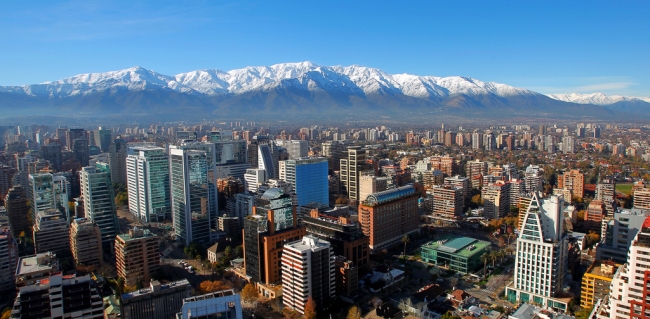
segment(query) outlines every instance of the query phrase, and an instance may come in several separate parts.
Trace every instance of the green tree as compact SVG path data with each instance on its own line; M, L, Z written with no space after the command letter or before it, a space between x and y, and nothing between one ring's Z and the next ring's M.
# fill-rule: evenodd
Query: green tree
M486 276L487 266L488 260L489 262L491 258L490 253L490 251L486 251L483 255L480 256L480 261L484 263L484 277Z
M228 259L232 259L232 255L233 251L231 247L232 246L227 246L224 252L224 256Z
M240 245L238 246L236 246L234 250L234 258L241 258L243 255L242 246Z
M404 245L404 249L403 258L406 259L406 248L407 244L411 241L409 236L407 234L403 236L401 240Z

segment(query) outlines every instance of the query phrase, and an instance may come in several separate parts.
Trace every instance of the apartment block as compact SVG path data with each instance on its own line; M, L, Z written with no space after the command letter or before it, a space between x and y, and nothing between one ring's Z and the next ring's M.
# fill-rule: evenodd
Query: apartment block
M282 298L284 307L305 314L305 304L310 296L317 305L325 305L330 299L335 297L335 273L334 256L329 242L317 238L313 236L307 235L298 241L285 244L282 256Z
M596 311L596 316L598 319L611 318L613 319L644 318L650 317L645 313L650 307L648 300L648 296L647 288L650 283L650 261L647 257L650 253L650 217L646 217L640 229L629 248L628 259L625 264L617 269L612 280L610 293L608 297L604 299L600 306Z
M431 169L434 170L441 170L445 176L453 176L456 171L456 164L454 158L446 156L434 156L430 157Z
M558 188L562 188L567 189L571 191L572 197L584 198L584 174L578 170L571 170L558 176Z
M56 272L31 284L19 288L18 296L16 298L11 311L11 318L68 318L91 319L100 319L104 318L104 311L102 299L95 286L95 282L88 276L64 275L60 272Z
M359 205L359 219L361 223L364 234L370 238L369 245L371 251L376 251L399 244L403 236L412 233L419 231L418 225L419 221L418 208L418 197L413 186L410 185L372 194L363 203Z
M493 184L483 187L482 192L482 196L484 207L484 217L490 219L494 219L506 216L510 210L510 184L503 181L498 181Z
M388 178L384 177L379 177L371 175L361 175L360 180L359 201L365 201L369 195L375 193L387 190L388 188Z
M602 221L606 215L605 204L600 200L595 200L591 201L585 213L585 227L589 230L593 231L598 234L602 228Z
M641 228L648 214L645 211L637 209L627 209L616 212L612 218L603 222L601 232L601 240L596 246L596 260L612 260L618 263L623 264L628 261L628 251L634 239Z
M47 210L38 212L34 227L33 236L35 251L37 254L49 252L55 252L60 258L70 256L69 235L68 223L62 213L54 209Z
M650 188L640 187L635 187L633 193L633 206L634 208L645 209L650 209Z
M453 221L458 220L464 212L463 213L464 203L464 191L463 189L453 185L445 185L443 186L438 186L428 189L427 192L432 198L432 208L431 206L432 215L442 219Z
M82 265L89 266L99 266L102 264L103 256L101 236L101 232L98 225L91 220L83 218L75 218L70 225L70 247L76 266Z
M358 289L359 280L358 275L358 268L352 261L348 260L343 256L335 256L334 264L335 268L336 292L339 296L349 297L353 297L357 295L359 290Z
M15 283L18 288L35 284L36 282L48 277L52 274L59 271L59 263L56 254L52 252L46 252L48 253L43 253L19 258L15 271Z
M604 299L609 295L611 282L614 275L621 265L610 261L604 261L596 260L588 269L583 276L581 288L581 301L580 306L584 308L591 308L600 299Z
M160 263L159 248L159 238L148 230L135 227L127 233L116 236L115 241L116 267L118 276L124 279L126 286L134 286L138 283L145 284L151 280L151 273L155 272L159 267Z

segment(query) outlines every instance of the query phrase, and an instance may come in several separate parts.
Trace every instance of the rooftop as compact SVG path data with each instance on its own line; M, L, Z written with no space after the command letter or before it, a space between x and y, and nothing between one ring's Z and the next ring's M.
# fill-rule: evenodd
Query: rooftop
M178 287L188 287L191 285L187 279L176 281L166 284L162 284L162 285L158 282L153 282L149 287L145 288L129 293L122 294L122 300L126 300L140 296L143 296L154 292L155 291L162 291L173 288Z
M368 196L367 200L364 203L364 205L370 205L372 206L392 201L415 193L415 188L411 185L405 186L380 192L374 193Z
M481 252L486 248L490 246L489 242L484 241L468 237L448 235L436 241L432 241L422 246L423 248L432 249L444 252L455 254L462 257L469 257Z
M612 279L616 271L621 265L613 262L596 260L589 268L585 274L589 274L608 278Z
M576 318L568 315L560 314L548 311L530 304L523 303L512 315L511 313L510 318L523 319L539 319L543 318L556 319L574 319Z
M30 256L21 257L16 268L16 275L21 275L38 272L52 270L54 265L55 267L57 263L56 254L48 252Z

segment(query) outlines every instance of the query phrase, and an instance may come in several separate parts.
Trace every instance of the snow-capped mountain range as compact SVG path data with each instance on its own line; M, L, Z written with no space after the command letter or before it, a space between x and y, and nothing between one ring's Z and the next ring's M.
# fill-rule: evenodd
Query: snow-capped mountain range
M354 110L382 112L405 110L463 110L498 109L519 110L527 109L533 112L574 109L577 113L584 112L579 105L588 104L592 108L588 112L618 110L635 113L640 110L650 115L650 98L634 98L619 96L606 96L600 93L543 95L529 90L493 82L484 82L473 78L457 76L443 77L402 74L389 74L379 69L360 66L320 66L310 62L276 64L271 66L249 67L227 71L216 69L199 70L170 76L140 67L136 67L110 72L83 74L56 81L29 85L0 87L0 106L9 111L30 109L49 112L54 108L70 112L89 111L108 114L112 113L178 111L189 108L209 113L234 113L287 111L321 113L331 110Z
M548 96L554 99L562 101L575 103L582 104L605 105L609 105L620 102L633 101L641 101L650 103L650 97L629 97L618 95L610 95L608 96L602 93L581 94L577 93L572 93L570 94L549 94Z
M278 64L270 66L250 67L228 71L216 69L197 70L172 76L162 74L140 67L134 67L122 70L100 73L83 74L56 81L33 85L0 87L0 92L22 93L37 96L64 97L90 94L119 87L134 91L148 89L166 89L186 93L213 95L228 94L241 94L253 91L268 91L289 81L296 86L302 86L310 90L332 90L347 91L360 94L371 94L381 92L394 92L417 98L442 97L458 93L471 95L486 94L495 94L499 96L506 96L535 93L531 91L493 82L486 82L466 77L454 76L450 77L418 76L406 74L389 74L378 69L354 65L345 67L341 66L325 67L308 62Z

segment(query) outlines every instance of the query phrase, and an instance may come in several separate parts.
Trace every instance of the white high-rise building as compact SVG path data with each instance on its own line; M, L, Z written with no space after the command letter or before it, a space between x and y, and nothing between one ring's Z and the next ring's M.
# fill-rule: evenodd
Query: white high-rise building
M263 184L266 180L266 171L263 169L252 169L248 168L244 176L245 188L248 192L257 192L259 185Z
M564 201L562 197L554 195L542 200L540 193L534 192L529 207L525 215L523 228L517 239L517 247L514 271L514 282L506 287L506 296L509 301L515 303L521 302L526 303L532 302L563 311L567 311L570 298L559 298L558 294L564 288L565 278L567 272L568 254L568 238L563 225L563 217Z
M596 317L599 319L609 319L648 318L648 301L647 283L650 278L650 260L648 257L650 254L650 216L646 218L629 248L627 263L619 267L615 274L610 286L610 295L604 299L601 305L596 311Z
M572 136L563 136L562 141L562 149L563 153L574 153L575 151L575 138Z
M147 146L139 146L130 148L126 161L129 211L144 222L161 221L164 219L171 219L170 192L169 185L169 162L163 148L151 145Z
M334 298L335 294L335 278L334 255L330 243L313 236L309 235L303 237L300 241L285 244L282 253L282 283L283 305L304 315L305 304L310 296L317 305L324 305L330 298Z

